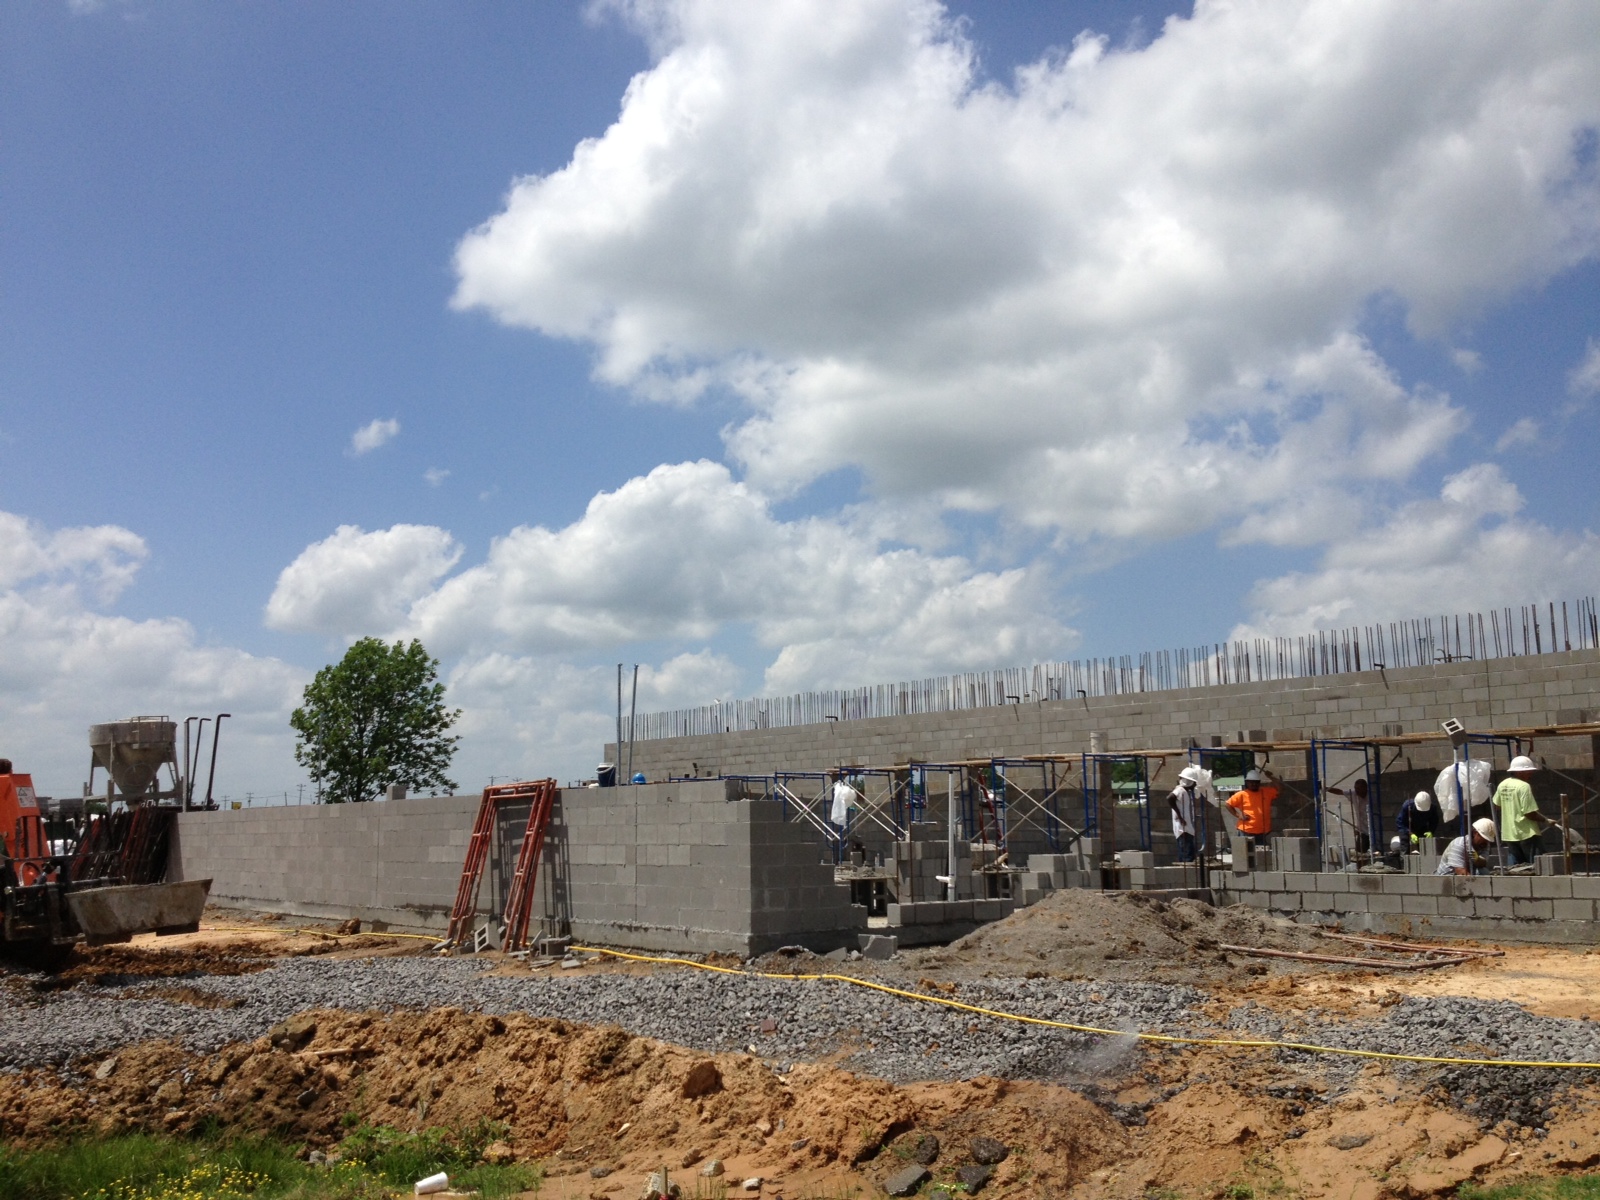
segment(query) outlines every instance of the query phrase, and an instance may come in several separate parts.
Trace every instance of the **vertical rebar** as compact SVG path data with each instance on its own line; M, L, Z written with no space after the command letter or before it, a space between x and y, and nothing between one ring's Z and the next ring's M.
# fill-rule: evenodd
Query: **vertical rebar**
M1572 874L1572 865L1571 842L1569 824L1569 802L1568 793L1562 792L1559 797L1561 812L1561 827L1564 862L1564 873L1569 876Z

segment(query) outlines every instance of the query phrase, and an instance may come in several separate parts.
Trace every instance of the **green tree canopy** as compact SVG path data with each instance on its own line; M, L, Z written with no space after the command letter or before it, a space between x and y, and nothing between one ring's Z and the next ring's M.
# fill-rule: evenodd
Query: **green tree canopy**
M323 667L303 692L303 705L294 711L289 722L299 737L294 755L321 788L323 801L333 803L371 801L393 784L404 784L409 790L452 791L456 785L445 776L459 738L448 732L462 714L443 705L444 686L437 681L437 665L419 641L387 643L371 636L355 642L339 663Z

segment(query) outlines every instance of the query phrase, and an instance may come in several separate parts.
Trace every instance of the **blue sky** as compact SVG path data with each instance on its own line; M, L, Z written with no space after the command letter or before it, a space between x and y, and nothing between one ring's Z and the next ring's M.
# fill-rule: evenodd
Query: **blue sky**
M1447 29L1399 4L1355 16L1328 5L930 4L883 0L847 5L272 4L37 1L0 10L0 415L11 754L56 792L77 787L83 725L130 711L238 712L230 793L294 788L285 713L309 673L361 633L425 636L468 714L459 777L584 772L609 726L606 663L644 662L652 705L1183 644L1247 629L1292 629L1599 591L1596 391L1600 391L1596 168L1600 29L1589 5L1489 6ZM399 431L356 454L355 431L389 419Z

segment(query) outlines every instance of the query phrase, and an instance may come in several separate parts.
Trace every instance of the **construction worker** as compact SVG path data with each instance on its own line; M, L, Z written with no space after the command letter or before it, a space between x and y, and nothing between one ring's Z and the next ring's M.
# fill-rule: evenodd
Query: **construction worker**
M1272 829L1272 806L1278 796L1280 779L1268 769L1252 768L1245 773L1243 789L1228 799L1227 806L1238 814L1236 829L1238 833L1248 836L1255 847L1267 847Z
M1174 836L1177 843L1177 858L1180 863L1195 862L1197 855L1197 835L1203 815L1203 798L1198 789L1205 774L1201 768L1190 764L1180 772L1178 785L1173 789L1168 798Z
M1540 832L1551 822L1539 812L1530 781L1538 768L1529 756L1519 755L1510 761L1507 778L1503 779L1491 797L1491 804L1500 809L1500 838L1508 865L1532 864L1540 851Z
M1403 848L1407 853L1415 849L1419 838L1436 836L1441 825L1441 815L1432 792L1421 790L1402 804L1396 819L1396 827L1402 839Z
M1446 848L1435 873L1439 875L1468 875L1473 873L1474 866L1483 866L1481 852L1493 842L1495 834L1495 822L1486 816L1473 822L1469 834L1453 839Z

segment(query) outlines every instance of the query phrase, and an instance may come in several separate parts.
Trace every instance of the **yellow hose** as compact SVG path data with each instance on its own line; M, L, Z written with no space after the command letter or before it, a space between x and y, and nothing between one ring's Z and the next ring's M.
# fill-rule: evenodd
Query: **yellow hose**
M686 959L633 954L602 948L571 946L575 950L633 961L686 966L716 973L785 980L842 982L906 999L930 1003L978 1015L1044 1027L1105 1036L1129 1037L1148 1042L1184 1046L1291 1050L1379 1060L1463 1066L1583 1069L1600 1069L1600 1062L1563 1062L1458 1058L1401 1054L1284 1041L1186 1037L1145 1032L1131 1032L1076 1024L1007 1012L837 974L792 974L769 972L753 972L701 963Z

